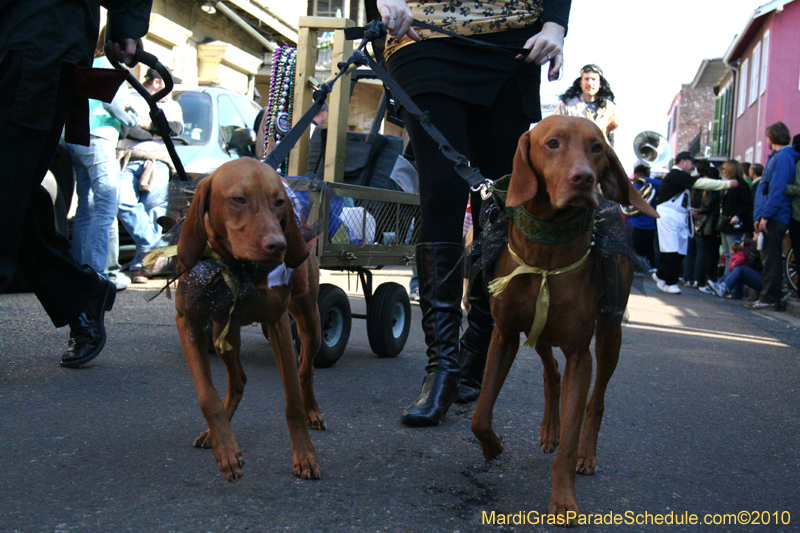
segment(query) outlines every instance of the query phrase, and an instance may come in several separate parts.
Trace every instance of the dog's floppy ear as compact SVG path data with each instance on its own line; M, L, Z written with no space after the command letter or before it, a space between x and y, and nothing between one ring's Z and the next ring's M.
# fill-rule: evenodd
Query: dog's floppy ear
M205 216L207 212L213 174L204 178L199 182L189 209L182 226L177 249L177 255L180 263L185 271L191 270L202 258L208 239L205 224Z
M308 258L310 251L305 241L295 216L293 203L284 190L286 205L283 228L287 246L284 258L284 263L290 268L297 268Z
M624 205L632 205L639 209L642 213L655 218L659 218L658 213L646 202L627 176L623 167L614 150L610 145L606 144L605 149L606 155L609 163L604 174L600 178L600 185L604 196L609 199Z
M624 169L613 148L606 142L604 148L608 164L604 172L599 178L600 187L604 196L609 199L623 205L629 205L629 199L631 182L627 176Z
M520 137L514 159L512 176L505 204L509 207L516 207L522 205L536 196L538 184L537 178L531 164L530 157L530 132L526 132Z

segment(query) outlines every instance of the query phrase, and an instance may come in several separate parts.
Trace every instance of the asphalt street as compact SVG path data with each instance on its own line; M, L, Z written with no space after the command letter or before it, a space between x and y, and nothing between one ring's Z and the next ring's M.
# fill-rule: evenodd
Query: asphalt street
M517 515L533 521L548 510L553 456L540 453L536 439L544 405L541 364L535 352L522 348L494 410L494 426L504 438L505 454L487 465L469 428L474 405L454 407L438 428L412 429L400 425L400 410L416 398L426 361L418 307L414 305L410 339L400 357L382 360L370 352L364 320L355 320L347 351L334 367L315 371L316 393L329 430L311 433L323 471L321 481L305 481L293 477L283 392L270 348L257 326L243 331L242 358L249 380L233 426L246 458L245 475L237 484L227 483L216 467L212 451L192 448L192 441L206 427L175 328L173 302L162 296L149 303L143 296L164 283L154 280L145 288L120 291L113 312L107 315L108 343L102 355L82 370L67 369L57 366L69 332L54 329L32 294L0 294L0 459L4 468L0 488L0 531L46 532L189 531L405 532L556 531L556 527L514 522ZM800 321L787 313L745 310L742 304L686 289L682 295L662 294L646 279L646 295L632 294L619 365L610 385L599 446L597 475L577 477L576 488L581 513L626 517L707 515L747 513L748 525L587 525L580 531L800 531L800 395ZM364 299L356 291L355 278L326 272L324 280L349 288L352 311L365 313ZM375 282L393 278L406 285L410 271L377 272ZM225 388L225 374L220 360L211 360L218 389ZM503 525L496 521L502 513L512 523ZM483 523L494 512L495 524Z

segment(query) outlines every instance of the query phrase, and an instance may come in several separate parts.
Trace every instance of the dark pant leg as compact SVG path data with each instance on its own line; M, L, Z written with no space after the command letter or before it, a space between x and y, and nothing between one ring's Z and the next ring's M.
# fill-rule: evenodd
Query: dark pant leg
M419 174L421 218L418 242L439 242L462 243L463 221L465 214L469 188L466 182L455 172L453 163L439 153L438 146L412 115L403 108L402 115L405 126L408 132ZM429 111L431 120L457 151L465 155L467 148L466 125L467 104L443 95L432 93L425 93L414 98L415 103L424 111Z
M698 284L702 285L706 283L705 264L705 242L701 236L695 235L692 239L695 243L695 262L693 266L694 280L698 282Z
M0 294L6 289L18 267L22 271L56 327L64 326L77 317L96 289L99 278L90 270L84 270L72 258L68 239L56 231L53 206L49 195L40 184L55 153L66 114L69 94L69 80L53 80L53 90L58 91L57 106L53 124L50 131L37 130L14 123L11 119L16 92L20 90L21 54L10 52L0 65L0 159L4 162L0 169L0 282Z
M796 266L800 266L800 260L797 259L800 257L800 221L796 220L792 218L789 225L789 229L791 244L793 252L795 264Z
M761 300L765 302L772 303L780 301L782 297L783 269L783 260L782 251L783 241L788 226L776 220L767 220L767 231L765 235L762 250L763 274L763 288L761 292Z
M676 285L679 281L681 265L684 257L683 255L676 252L668 252L670 253L661 252L661 266L659 270L658 277L665 281L666 285Z
M687 248L687 254L684 259L683 267L684 271L684 282L691 282L696 281L699 276L695 271L695 264L697 247L696 242L694 237L688 239Z
M654 246L655 240L654 236L655 230L632 228L632 238L635 252L646 258L650 264L650 268L655 267L655 251Z
M716 281L718 277L718 271L720 239L719 235L705 235L701 238L703 239L704 259L706 280Z

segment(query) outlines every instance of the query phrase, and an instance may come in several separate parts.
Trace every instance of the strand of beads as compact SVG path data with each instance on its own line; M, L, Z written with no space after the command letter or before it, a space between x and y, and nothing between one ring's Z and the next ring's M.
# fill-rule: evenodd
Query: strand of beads
M274 52L270 90L266 113L267 115L264 137L265 154L269 152L270 141L277 145L291 128L293 105L295 68L296 64L296 49L284 45ZM278 170L285 175L288 171L288 160L283 162Z

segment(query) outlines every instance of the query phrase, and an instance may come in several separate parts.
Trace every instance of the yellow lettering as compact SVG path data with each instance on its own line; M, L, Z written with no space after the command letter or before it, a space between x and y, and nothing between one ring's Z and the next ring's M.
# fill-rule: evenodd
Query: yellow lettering
M635 522L634 513L631 511L627 511L624 513L625 519L625 525L633 525Z
M487 515L486 511L482 511L482 523L485 524L495 524L495 511L492 511L490 515L487 516Z
M540 525L541 521L539 513L536 511L529 511L527 515L526 516L527 523L531 525ZM531 515L533 515L533 518L531 518Z

